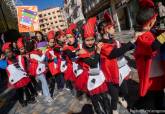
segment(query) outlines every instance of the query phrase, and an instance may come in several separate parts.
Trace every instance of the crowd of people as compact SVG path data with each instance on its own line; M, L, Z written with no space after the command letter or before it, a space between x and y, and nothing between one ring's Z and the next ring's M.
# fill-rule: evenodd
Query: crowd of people
M133 39L127 43L122 44L117 40L115 38L115 24L111 16L108 12L104 12L104 19L98 23L96 17L89 18L82 28L83 32L82 44L79 42L74 31L77 27L76 23L72 23L65 32L59 29L58 31L50 31L47 36L47 40L44 40L42 32L36 32L34 37L28 40L22 37L18 39L14 47L13 48L12 42L5 42L2 47L2 51L0 61L0 66L2 69L6 69L8 76L9 86L14 88L16 90L19 101L22 106L27 106L27 104L36 102L36 97L43 94L45 103L52 104L54 100L54 93L58 92L59 93L63 92L63 89L66 88L71 91L72 95L76 89L76 97L84 95L90 99L96 113L99 114L118 114L117 103L120 102L126 109L128 106L127 100L125 99L128 95L127 81L131 70L124 55L127 51L134 50L134 56L139 78L139 93L140 99L143 99L151 93L154 97L152 97L154 108L151 105L151 109L162 110L165 108L163 105L165 82L165 32L159 31L154 28L154 26L157 20L157 14L154 9L154 3L149 0L141 0L140 4L141 6L140 10L137 15L137 22L141 31L137 31ZM96 26L101 38L102 39L96 40ZM57 91L54 92L56 83L57 85ZM50 77L47 78L48 71Z

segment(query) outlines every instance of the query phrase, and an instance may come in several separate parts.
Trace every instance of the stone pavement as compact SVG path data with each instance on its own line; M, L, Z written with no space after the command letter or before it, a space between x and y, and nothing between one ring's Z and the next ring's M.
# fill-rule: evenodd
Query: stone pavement
M3 102L5 104L2 109L2 107L0 107L0 114L67 114L68 110L69 112L69 107L70 105L73 101L75 97L68 91L66 90L64 90L63 94L58 94L54 95L57 97L54 99L54 103L51 105L47 105L47 104L43 102L43 98L41 97L39 97L37 98L38 102L34 104L30 104L26 107L24 107L22 108L20 104L15 99L15 92L13 91L11 91ZM120 112L120 114L131 114L128 111L118 104L118 108ZM78 105L80 104L76 104ZM79 106L75 106L77 107Z
M15 114L28 114L26 113L31 114L66 114L66 113L68 110L69 105L72 101L73 97L69 92L64 90L63 94L58 94L52 105L48 105L47 103L43 102L43 97L40 97L36 99L40 102L38 102L34 104L30 104L26 107L18 109L17 109Z
M16 105L18 106L16 106L14 114L67 114L68 110L69 107L72 102L73 102L74 98L70 92L65 90L64 90L63 94L59 95L57 95L56 99L54 101L53 105L49 105L51 106L45 104L44 102L43 104L42 97L38 98L39 102L38 102L34 104L30 104L26 107L22 108L18 103ZM120 109L120 114L131 114L128 111L119 105L118 104L119 111Z

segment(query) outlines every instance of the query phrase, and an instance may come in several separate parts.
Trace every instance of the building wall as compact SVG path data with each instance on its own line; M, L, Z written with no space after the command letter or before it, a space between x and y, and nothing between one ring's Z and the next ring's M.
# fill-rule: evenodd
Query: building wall
M103 17L103 12L106 10L110 12L113 18L116 23L116 30L120 32L122 30L128 30L133 29L134 25L136 24L135 19L136 21L136 15L138 8L138 0L82 0L83 8L83 12L86 19L90 18L88 17L97 16L100 21Z
M110 0L82 0L82 4L83 6L82 7L85 18L88 19L88 18L93 16L97 16L101 13L107 9L111 8L110 7Z
M80 21L84 20L84 17L82 11L82 1L80 0L65 0L64 5L64 7L65 15L68 21L68 23L78 23Z
M63 30L67 28L67 24L64 16L63 9L59 7L55 7L57 8L46 9L41 11L40 10L38 14L39 18L39 23L41 31L46 34L48 32L51 30L59 31L58 30L59 27L62 31Z
M118 31L126 30L130 30L134 29L134 28L136 24L136 16L139 9L138 0L114 0L111 4L111 6L113 10L112 9L113 13L113 16L115 20L116 21L118 26L117 25Z

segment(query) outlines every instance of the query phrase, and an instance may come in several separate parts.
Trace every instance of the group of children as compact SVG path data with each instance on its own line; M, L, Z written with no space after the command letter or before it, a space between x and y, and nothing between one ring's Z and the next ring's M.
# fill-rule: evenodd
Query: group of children
M20 54L16 56L12 51L11 43L7 42L3 45L2 50L5 54L7 63L6 70L8 74L10 85L16 89L20 103L25 106L29 103L35 103L35 98L38 94L36 90L38 86L37 80L41 81L42 91L46 102L51 103L53 102L55 83L57 83L57 88L60 92L64 89L64 84L71 90L75 89L79 95L85 94L90 98L96 113L99 114L118 114L117 107L117 103L120 102L125 108L129 107L125 98L128 94L127 81L131 70L127 64L127 61L123 55L130 50L135 49L134 53L139 79L139 94L142 99L149 93L152 92L155 96L153 99L155 107L160 110L163 109L163 102L165 83L164 84L165 79L164 58L165 33L153 30L156 20L157 14L154 10L154 3L150 0L140 0L141 8L137 16L137 23L140 25L141 31L136 33L135 37L130 42L123 44L116 40L115 39L115 24L112 18L108 12L104 12L104 18L98 25L98 30L102 38L99 42L96 42L96 32L95 30L97 21L96 17L89 18L82 28L83 30L83 44L79 43L75 36L74 31L76 28L76 24L71 24L65 33L60 29L58 32L50 31L47 36L47 41L49 42L42 41L42 34L39 32L36 33L36 41L31 41L27 49L25 49L26 42L21 38L18 39L17 44ZM49 88L45 73L49 71L51 75L49 82L50 87Z

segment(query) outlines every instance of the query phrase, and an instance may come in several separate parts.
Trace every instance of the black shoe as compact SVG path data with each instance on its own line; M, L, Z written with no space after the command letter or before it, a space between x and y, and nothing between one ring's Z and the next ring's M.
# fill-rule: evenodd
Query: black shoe
M27 102L24 102L20 103L22 107L26 107L27 106Z
M32 98L28 100L27 103L30 104L35 104L36 102L35 98Z

